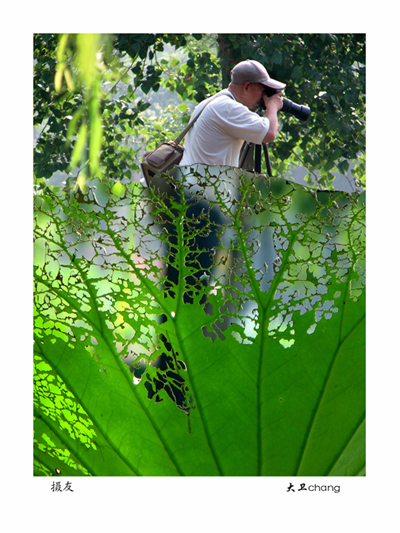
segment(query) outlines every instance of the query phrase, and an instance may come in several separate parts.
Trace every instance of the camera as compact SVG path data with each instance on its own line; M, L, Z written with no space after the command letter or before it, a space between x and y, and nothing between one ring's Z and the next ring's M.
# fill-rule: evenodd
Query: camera
M285 113L291 114L301 121L305 121L309 117L310 113L310 108L304 105L300 105L286 98L283 98L283 106L281 110ZM270 97L281 91L267 87L266 86L264 92L267 97ZM260 107L265 110L264 100L262 99L260 102Z

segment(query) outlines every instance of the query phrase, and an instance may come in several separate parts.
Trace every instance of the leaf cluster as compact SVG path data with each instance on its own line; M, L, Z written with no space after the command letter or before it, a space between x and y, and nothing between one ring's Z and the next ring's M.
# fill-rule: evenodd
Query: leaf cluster
M309 170L308 180L310 184L318 182L320 187L331 187L336 173L347 174L350 162L358 162L357 178L365 185L365 167L362 156L365 152L365 34L261 34L218 35L220 57L224 83L228 83L231 66L242 60L252 58L264 64L272 77L286 83L285 96L297 103L308 105L311 109L311 117L303 124L291 117L286 117L281 112L282 130L273 147L273 154L277 160L279 176L291 165L300 163Z
M200 101L228 83L231 66L244 58L253 58L265 64L272 76L287 83L286 96L296 102L310 105L311 115L306 123L301 123L292 117L280 114L282 129L275 143L271 145L273 166L277 174L290 176L290 170L299 163L308 170L307 180L311 186L332 187L335 176L339 173L360 184L365 184L365 34L201 34L130 34L70 36L38 34L34 37L34 120L36 137L35 150L35 176L48 179L57 171L71 175L103 176L121 181L132 179L132 173L139 170L138 158L147 149L152 149L159 141L177 135L187 123L190 115L188 103ZM181 100L169 103L167 109L156 105L155 96L160 89L167 89ZM95 53L87 43L79 48L83 38L97 44Z

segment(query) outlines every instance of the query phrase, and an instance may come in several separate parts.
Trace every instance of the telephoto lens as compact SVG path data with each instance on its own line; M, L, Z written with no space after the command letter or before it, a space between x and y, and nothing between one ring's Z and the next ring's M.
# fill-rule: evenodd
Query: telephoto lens
M282 111L293 115L300 120L303 121L307 120L310 114L310 108L307 106L297 104L288 99L283 98L283 106L281 110Z
M304 105L300 105L286 98L283 98L283 106L281 110L285 113L291 114L301 121L305 121L310 115L310 108ZM280 91L270 88L266 88L265 91L266 96L270 97ZM261 108L265 110L264 100L262 99L260 103Z

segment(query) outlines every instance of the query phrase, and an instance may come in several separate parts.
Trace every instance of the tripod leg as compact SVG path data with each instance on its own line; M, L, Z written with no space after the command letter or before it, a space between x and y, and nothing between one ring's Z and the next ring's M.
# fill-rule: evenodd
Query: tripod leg
M263 144L263 147L266 165L267 171L268 176L272 177L272 170L269 155L268 150L268 146L267 144Z
M253 172L261 173L261 145L255 145L251 143L244 142L241 149L240 153L239 162L239 168ZM272 177L272 170L268 150L268 144L262 144L263 148L268 176Z
M253 172L253 159L254 145L253 143L249 143L245 141L242 146L240 153L239 162L239 168Z
M259 173L261 173L261 145L257 145L259 144L255 145L255 149L254 168L254 172Z

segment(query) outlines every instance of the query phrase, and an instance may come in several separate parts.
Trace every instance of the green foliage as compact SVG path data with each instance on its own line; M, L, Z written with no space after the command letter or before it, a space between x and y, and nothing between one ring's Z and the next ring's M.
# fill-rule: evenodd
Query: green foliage
M364 392L364 196L312 191L279 179L269 179L228 168L210 169L200 166L189 171L200 184L195 188L186 183L186 190L195 202L210 202L198 219L192 219L183 200L183 184L174 197L133 185L109 188L97 180L87 182L86 194L53 190L53 194L40 191L35 198L35 474L53 475L57 471L70 475L364 475ZM215 266L208 284L192 284L190 279L202 279L202 268L193 252L193 238L208 235L211 229L208 212L220 211L220 244L215 255ZM166 290L165 262L179 266L179 282ZM165 245L171 242L171 223L175 229L179 245L172 256L165 253ZM153 366L162 352L170 355L167 367ZM180 391L185 399L180 405L173 391Z
M152 86L154 81L151 72L143 73L142 57L147 55L149 45L154 43L154 39L121 38L118 46L112 46L112 36L95 34L49 35L34 35L34 123L37 134L34 163L35 177L49 179L58 170L75 177L82 173L84 177L102 177L113 179L132 179L132 161L136 155L131 141L137 137L137 127L143 124L139 117L150 105L135 97L135 90L142 85L146 88ZM123 49L130 44L133 56L126 59ZM136 87L130 83L131 79L128 74L132 71L136 73ZM134 163L133 170L140 167Z
M198 38L188 38L185 47L187 54L187 59L181 64L176 57L170 63L163 59L164 72L167 76L163 85L172 91L176 91L183 101L190 99L194 99L197 103L211 95L216 93L221 87L221 80L219 60L217 54L215 34L202 36L201 40Z
M34 36L35 81L34 86L34 121L37 137L35 149L35 176L49 179L57 170L77 177L81 171L86 176L123 180L132 180L132 173L139 170L138 157L147 149L151 149L163 138L176 136L186 124L190 115L187 108L178 108L181 102L198 102L228 84L231 67L243 58L252 58L264 63L272 76L287 83L286 96L294 101L310 105L312 114L305 124L280 113L282 129L276 141L270 145L273 168L277 176L290 177L291 168L300 163L308 170L307 180L310 186L332 188L336 172L365 185L365 35L345 34L215 34L199 35L166 34L66 35L38 35ZM168 104L168 109L157 107L154 95L164 87L180 97L180 102ZM157 115L156 120L145 113L150 106ZM153 99L145 103L144 98L150 92Z
M309 170L308 180L310 185L322 187L331 187L335 178L334 171L344 174L348 171L349 162L358 162L365 150L365 34L254 34L234 35L218 35L222 71L224 85L230 81L229 70L239 61L250 58L257 60L264 64L272 77L286 83L285 96L298 103L308 105L311 109L311 116L304 124L280 114L280 120L283 124L281 132L272 146L277 175L281 175L294 165L300 163ZM365 164L359 163L357 177L365 186Z
M312 176L314 186L331 186L334 168L346 173L349 161L356 163L351 173L363 183L365 176L364 133L364 35L167 35L163 34L115 35L40 35L34 35L35 215L35 475L97 475L365 475L364 323L365 319L364 270L364 195L312 190L283 179L270 179L228 168L215 169L199 166L181 171L185 187L175 180L167 191L148 190L132 181L132 173L139 169L138 154L181 131L190 114L188 105L217 91L235 61L249 57L264 62L272 75L288 83L287 97L312 107L312 118L304 125L282 116L282 133L272 148L273 167L277 176L287 176L294 161L301 156ZM211 272L200 260L202 239L218 234ZM179 95L164 108L153 105L152 96L168 89ZM61 189L48 182L59 171L66 177ZM180 272L175 284L168 275L170 269ZM189 192L194 204L187 209L184 194ZM197 188L185 178L196 177ZM209 221L215 212L219 223Z

